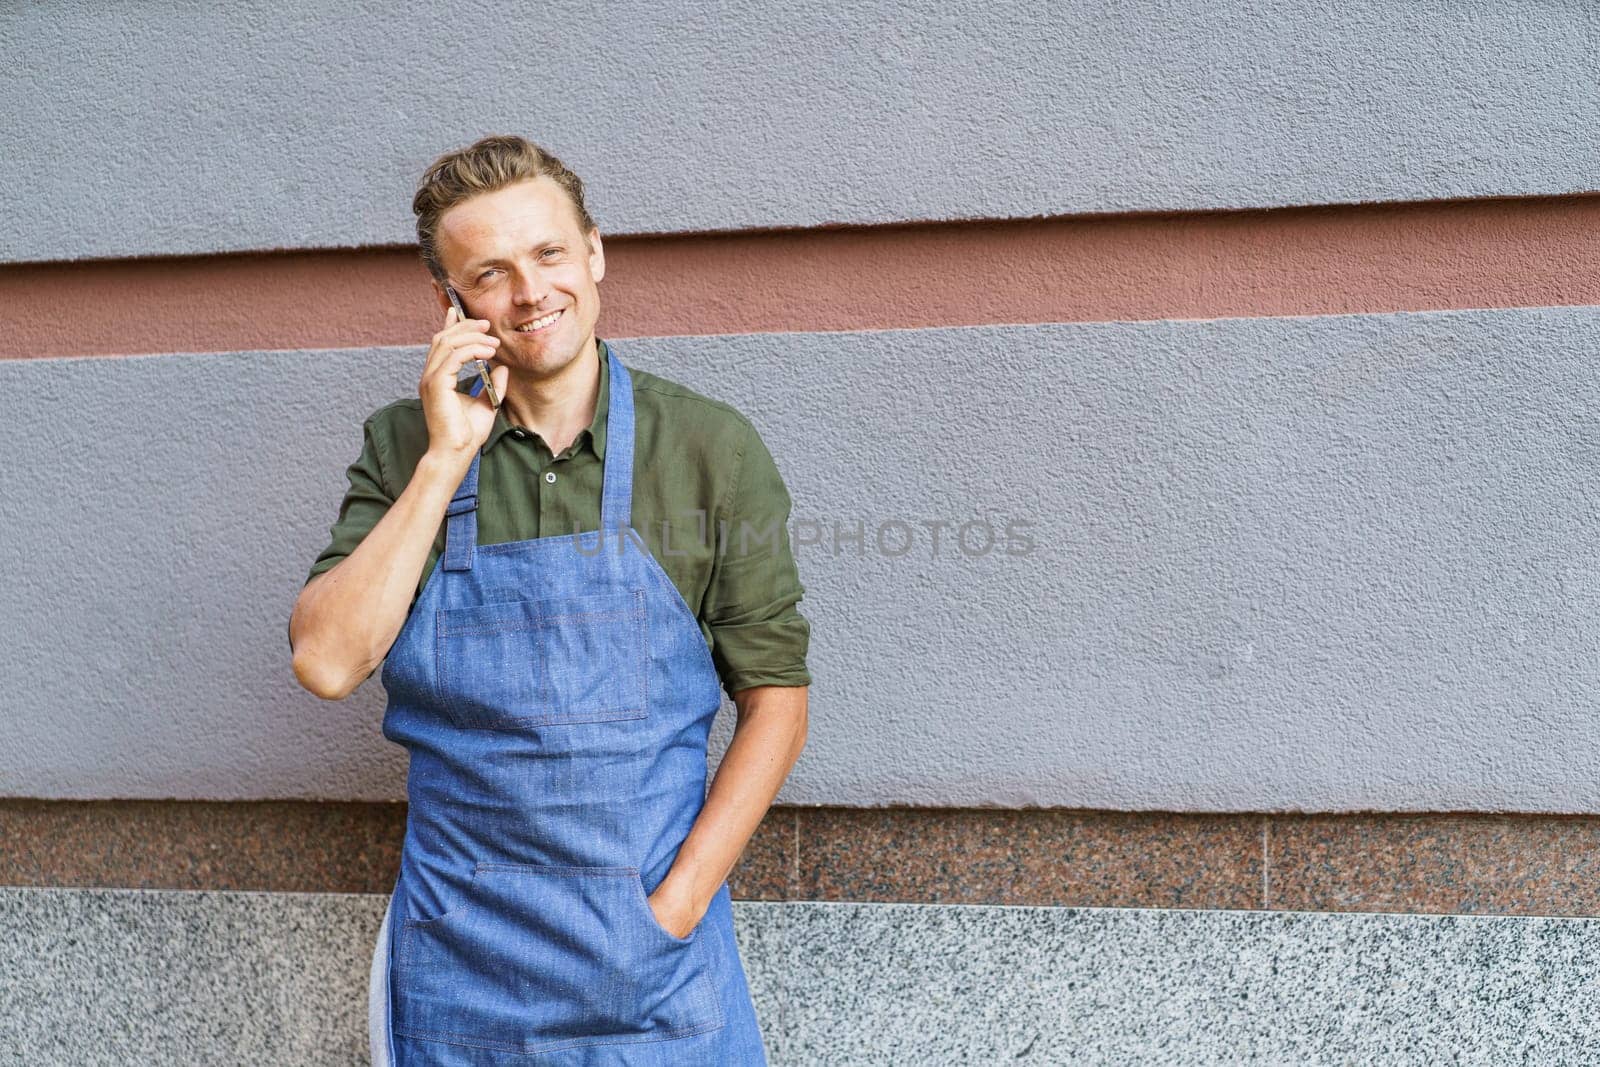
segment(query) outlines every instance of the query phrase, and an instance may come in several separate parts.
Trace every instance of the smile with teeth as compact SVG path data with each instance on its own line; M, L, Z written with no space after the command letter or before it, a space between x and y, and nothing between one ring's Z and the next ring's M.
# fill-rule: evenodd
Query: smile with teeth
M561 309L546 316L516 328L516 332L527 333L539 332L553 325L565 309Z

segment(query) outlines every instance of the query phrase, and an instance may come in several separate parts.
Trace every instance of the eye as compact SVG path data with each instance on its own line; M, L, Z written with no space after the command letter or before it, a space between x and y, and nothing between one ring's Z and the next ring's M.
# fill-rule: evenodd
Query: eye
M480 282L490 274L499 269L497 268L491 268L482 272L478 275L476 280Z
M541 256L545 256L553 254L558 254L563 250L559 248L546 248L541 254Z

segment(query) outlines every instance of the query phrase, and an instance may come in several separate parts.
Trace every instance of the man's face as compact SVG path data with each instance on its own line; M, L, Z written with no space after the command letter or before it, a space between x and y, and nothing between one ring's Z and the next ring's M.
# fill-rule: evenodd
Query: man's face
M597 230L591 230L587 247L571 200L556 182L543 176L474 197L450 208L440 219L437 235L439 257L469 316L490 321L488 332L502 339L494 361L510 366L514 373L542 379L557 374L595 345L594 328L600 306L597 284L604 276L604 256ZM436 282L442 309L450 307L447 297ZM541 325L534 333L517 329L532 323ZM555 313L554 322L540 322Z

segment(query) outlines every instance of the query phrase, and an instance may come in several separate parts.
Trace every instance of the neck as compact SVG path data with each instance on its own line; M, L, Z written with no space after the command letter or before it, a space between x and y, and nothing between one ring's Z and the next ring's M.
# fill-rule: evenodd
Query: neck
M599 379L599 356L597 343L592 336L572 361L555 375L543 378L529 378L510 367L503 408L508 421L534 431L544 440L553 455L557 455L571 444L581 430L592 422L598 401Z

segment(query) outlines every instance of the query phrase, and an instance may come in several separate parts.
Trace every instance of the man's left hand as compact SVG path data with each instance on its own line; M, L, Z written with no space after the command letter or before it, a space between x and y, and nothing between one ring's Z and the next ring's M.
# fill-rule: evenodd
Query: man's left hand
M696 908L692 902L682 899L672 892L669 881L664 881L647 899L659 926L677 938L687 938L703 917L703 909Z

